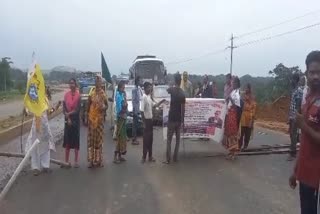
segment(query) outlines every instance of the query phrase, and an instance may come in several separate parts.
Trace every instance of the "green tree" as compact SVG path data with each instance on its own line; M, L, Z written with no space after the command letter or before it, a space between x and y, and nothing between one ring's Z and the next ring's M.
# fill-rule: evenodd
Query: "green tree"
M281 63L280 63L271 71L268 73L274 77L272 92L273 96L277 96L278 97L284 95L289 95L291 90L291 83L293 74L296 73L302 74L302 73L301 69L297 66L291 67L287 67Z
M10 64L14 63L13 62L9 60L11 59L9 57L5 57L1 59L0 66L0 87L2 91L7 91L8 87L11 85L10 72Z

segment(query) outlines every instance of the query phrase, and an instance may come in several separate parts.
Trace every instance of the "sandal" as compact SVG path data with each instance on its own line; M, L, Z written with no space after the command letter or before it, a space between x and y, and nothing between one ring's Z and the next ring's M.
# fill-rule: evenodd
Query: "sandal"
M36 169L34 171L33 169L33 174L34 176L38 176L40 174L40 170Z
M120 156L119 161L122 162L126 161L126 159L122 157L121 158Z
M115 156L113 162L113 163L117 164L121 162L120 161L119 158Z
M170 163L170 161L166 160L168 161L164 161L161 163L169 165Z

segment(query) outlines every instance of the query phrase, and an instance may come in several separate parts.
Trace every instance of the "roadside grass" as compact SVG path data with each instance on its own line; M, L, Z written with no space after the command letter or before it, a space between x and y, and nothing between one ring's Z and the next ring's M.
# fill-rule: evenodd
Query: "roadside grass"
M11 91L3 92L5 91L0 91L0 103L3 103L11 100L22 99L24 95L24 93L22 93L18 90L9 90Z

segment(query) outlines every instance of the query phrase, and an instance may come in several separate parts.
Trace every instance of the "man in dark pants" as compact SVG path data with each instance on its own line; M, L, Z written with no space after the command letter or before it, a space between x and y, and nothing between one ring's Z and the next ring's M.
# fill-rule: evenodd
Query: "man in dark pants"
M178 159L178 156L180 140L181 124L185 123L184 122L185 105L186 99L185 95L183 91L180 87L181 83L181 75L177 73L174 76L175 85L172 87L168 89L168 92L171 96L169 114L167 132L167 142L166 161L163 163L170 164L171 158L171 144L174 133L176 136L176 143L174 151L173 160L175 163Z
M300 149L293 175L289 178L289 183L292 188L295 188L297 184L297 179L299 182L300 196L301 210L301 214L317 214L317 209L320 208L318 194L320 178L320 51L313 51L307 56L306 63L307 69L306 73L309 86L309 91L306 97L306 100L302 107L302 114L298 113L296 115L296 121L297 127L301 129Z
M139 143L136 138L137 138L137 133L139 120L140 106L140 102L142 95L142 91L140 87L140 79L138 75L135 80L135 87L132 91L132 99L133 113L133 117L132 136L132 145L139 145Z
M145 94L143 95L142 102L142 117L144 122L143 143L143 150L142 163L145 163L148 154L149 162L155 162L155 160L152 155L153 135L153 114L152 112L153 108L157 107L162 104L165 100L163 100L160 102L156 104L151 97L152 88L152 84L148 82L144 82L144 88Z
M288 161L292 161L296 156L296 147L298 139L298 130L295 119L296 115L300 108L303 94L303 90L299 87L300 76L298 73L294 73L292 79L292 86L293 90L292 90L290 107L289 114L289 130L291 143L290 148L290 153L288 159Z

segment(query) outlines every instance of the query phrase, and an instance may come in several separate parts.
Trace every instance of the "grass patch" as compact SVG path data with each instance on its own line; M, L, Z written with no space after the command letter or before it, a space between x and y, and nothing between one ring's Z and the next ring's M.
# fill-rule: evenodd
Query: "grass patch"
M25 95L18 90L9 90L11 91L3 92L5 91L0 91L0 102L5 102L11 100L24 98L22 97Z

